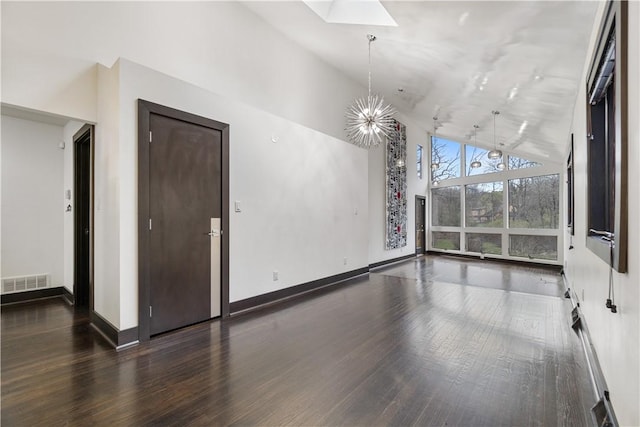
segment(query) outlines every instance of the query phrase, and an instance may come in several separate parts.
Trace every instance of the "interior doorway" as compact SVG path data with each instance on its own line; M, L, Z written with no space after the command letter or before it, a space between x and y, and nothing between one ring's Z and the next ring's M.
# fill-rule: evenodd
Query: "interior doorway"
M138 105L139 117L139 302L139 340L145 340L155 335L220 316L227 316L229 311L228 294L228 125L212 120L141 100Z
M416 232L415 243L415 251L416 255L422 255L425 251L425 243L426 239L425 230L426 197L417 195L415 197L415 228Z
M85 125L73 136L74 194L74 302L75 307L93 309L93 206L93 161L94 125Z

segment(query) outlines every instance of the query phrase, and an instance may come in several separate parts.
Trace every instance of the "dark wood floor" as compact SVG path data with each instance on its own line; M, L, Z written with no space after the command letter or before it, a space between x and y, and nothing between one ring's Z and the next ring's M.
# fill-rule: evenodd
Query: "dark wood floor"
M111 426L170 425L458 425L462 426L499 425L589 425L588 410L593 403L580 342L569 326L570 302L561 297L561 276L548 270L427 256L378 270L365 277L225 321L205 323L155 338L150 342L116 353L89 327L86 313L76 313L60 299L2 307L2 426L107 425Z

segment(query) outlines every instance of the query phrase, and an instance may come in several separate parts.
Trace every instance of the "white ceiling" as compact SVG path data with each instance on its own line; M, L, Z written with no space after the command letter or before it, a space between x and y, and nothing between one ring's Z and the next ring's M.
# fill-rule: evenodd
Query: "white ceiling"
M521 156L557 162L564 157L577 92L585 62L589 39L599 2L591 1L405 1L382 1L383 5L397 23L398 27L339 24L327 23L301 1L260 1L243 3L250 9L287 36L366 87L367 81L367 33L378 36L372 47L372 88L429 130L433 129L433 117L438 116L438 134L464 141L471 137L474 123L480 126L477 137L478 145L492 146L494 140L492 110L500 110L496 123L497 143ZM525 130L519 132L526 120Z
M0 109L2 115L8 116L20 119L33 121L63 127L68 123L70 119L66 117L50 113L47 113L3 103L2 102Z

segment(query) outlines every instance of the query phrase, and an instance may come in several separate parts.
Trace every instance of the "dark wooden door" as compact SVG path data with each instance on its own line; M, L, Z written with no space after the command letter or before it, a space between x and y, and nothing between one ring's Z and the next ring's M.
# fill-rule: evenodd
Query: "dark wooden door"
M91 146L92 128L87 127L82 129L80 134L74 138L74 207L75 211L74 218L74 303L76 307L90 307L90 263L91 211Z
M157 334L212 318L211 301L212 292L220 292L219 288L211 290L212 261L214 271L219 271L220 259L212 259L211 253L212 239L220 237L212 234L212 219L221 218L222 213L221 194L222 151L220 131L156 114L151 114L150 121L151 140L149 150L150 270L150 334Z
M421 196L416 196L415 201L415 228L416 232L415 245L415 250L416 254L420 254L424 253L425 249L425 215L426 201L425 197Z

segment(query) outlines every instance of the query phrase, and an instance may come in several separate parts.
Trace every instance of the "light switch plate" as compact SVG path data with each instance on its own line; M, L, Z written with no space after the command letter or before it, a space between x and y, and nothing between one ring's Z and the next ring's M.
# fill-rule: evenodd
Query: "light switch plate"
M241 212L241 202L239 201L235 201L235 212Z

